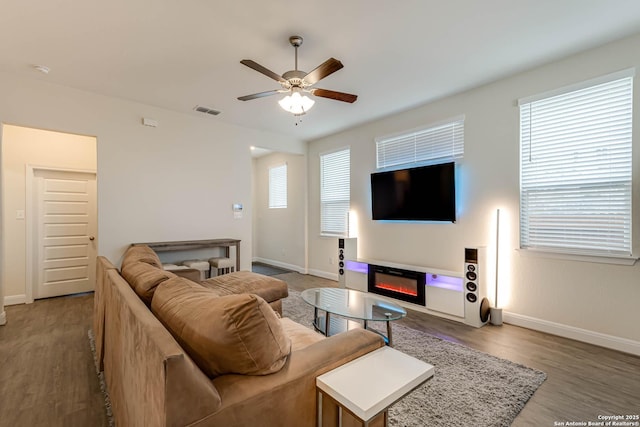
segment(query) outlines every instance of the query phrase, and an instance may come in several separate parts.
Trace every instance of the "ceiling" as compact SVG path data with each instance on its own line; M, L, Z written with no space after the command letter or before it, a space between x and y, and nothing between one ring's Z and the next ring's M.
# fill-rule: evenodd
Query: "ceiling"
M3 0L0 16L0 70L105 95L127 99L188 114L200 115L192 109L198 104L222 111L219 116L201 115L206 120L220 121L285 134L304 140L314 139L428 102L585 49L640 32L640 1L634 0L326 0L322 1L246 0L156 0ZM241 59L251 59L279 74L294 68L294 51L288 41L289 35L302 35L305 41L299 50L299 68L307 72L332 56L342 61L344 67L315 86L360 95L354 105L321 98L301 122L276 105L280 95L243 102L236 97L279 88L278 83L240 64ZM46 75L32 68L38 63L51 69Z

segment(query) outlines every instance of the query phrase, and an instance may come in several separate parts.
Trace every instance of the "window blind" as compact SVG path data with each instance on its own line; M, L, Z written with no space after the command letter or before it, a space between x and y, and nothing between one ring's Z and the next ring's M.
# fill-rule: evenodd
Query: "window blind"
M269 208L287 208L287 164L282 165L269 168Z
M348 214L350 207L350 148L320 155L321 175L320 179L321 183L321 234L335 236L346 236L348 232Z
M439 162L453 161L462 157L464 149L464 118L458 118L451 121L394 135L376 138L377 169L385 168L416 163Z
M521 184L520 229L521 247L576 254L607 256L631 256L632 246L631 240L632 132L632 77L624 77L541 99L520 103Z

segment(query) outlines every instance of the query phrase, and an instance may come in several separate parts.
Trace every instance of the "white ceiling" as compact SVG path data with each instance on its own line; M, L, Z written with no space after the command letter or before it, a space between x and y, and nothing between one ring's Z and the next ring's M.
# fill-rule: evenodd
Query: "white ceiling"
M317 138L524 70L640 31L640 1L634 0L303 0L296 1L272 0L155 0L2 0L0 11L0 70L106 95L123 98L193 115L193 107L202 105L223 111L221 115L201 117L291 135L304 140ZM307 72L332 56L342 61L345 67L315 86L360 95L354 105L316 97L316 106L297 125L294 117L278 108L276 96L241 102L238 96L279 88L276 82L238 63L242 59L251 59L279 74L294 68L294 51L287 38L295 34L305 37L299 52L299 68ZM33 64L47 65L51 70L47 76L33 69Z

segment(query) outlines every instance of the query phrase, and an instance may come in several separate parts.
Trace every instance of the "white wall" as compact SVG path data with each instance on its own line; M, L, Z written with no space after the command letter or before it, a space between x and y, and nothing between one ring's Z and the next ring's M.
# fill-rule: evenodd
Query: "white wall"
M96 141L94 137L62 133L9 125L3 125L2 131L2 228L4 261L1 280L6 284L4 294L14 297L9 302L22 303L26 293L26 245L26 218L18 219L16 214L18 210L25 211L27 206L26 181L27 165L79 170L95 171L97 162L96 155Z
M307 204L306 189L307 172L306 167L306 157L298 154L280 153L274 153L254 160L255 200L254 206L255 214L254 234L256 234L254 260L260 261L306 273L306 208ZM287 163L287 208L281 209L269 209L268 202L269 168Z
M519 168L519 113L517 99L632 67L640 67L640 34L524 73L310 143L309 148L309 270L324 275L335 274L335 266L328 264L328 257L336 252L336 239L319 237L319 153L347 145L351 147L352 182L351 186L352 208L359 217L358 252L359 257L385 260L462 272L463 247L479 245L493 245L495 210L501 207L501 233L506 240L501 240L505 258L501 260L501 293L506 320L516 323L640 354L640 332L637 307L640 300L640 265L630 266L530 257L518 250ZM375 170L375 137L434 123L461 114L465 115L465 155L460 165L457 186L459 207L457 224L381 223L371 220L369 174ZM635 254L639 256L640 201L638 190L640 182L640 85L635 84L634 111L634 228Z
M98 185L99 253L118 263L127 245L133 242L196 239L223 237L242 239L242 269L249 269L252 255L251 232L252 205L251 196L251 160L249 147L253 145L294 152L305 152L304 144L287 136L243 128L225 123L214 117L178 113L133 102L103 96L51 84L38 80L22 79L10 74L0 73L0 123L97 136ZM233 219L232 203L243 203L246 212L242 219ZM160 125L156 128L141 126L142 116L157 119ZM11 292L23 292L13 288Z

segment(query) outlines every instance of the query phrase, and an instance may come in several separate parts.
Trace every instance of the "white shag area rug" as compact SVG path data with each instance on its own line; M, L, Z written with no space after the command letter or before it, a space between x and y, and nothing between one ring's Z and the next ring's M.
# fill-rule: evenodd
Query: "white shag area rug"
M390 425L407 427L438 426L469 426L480 427L509 426L547 376L543 372L460 345L395 323L393 329L394 348L435 366L434 377L402 399L390 408ZM297 291L289 290L289 297L283 301L283 315L312 329L313 307L304 302Z

